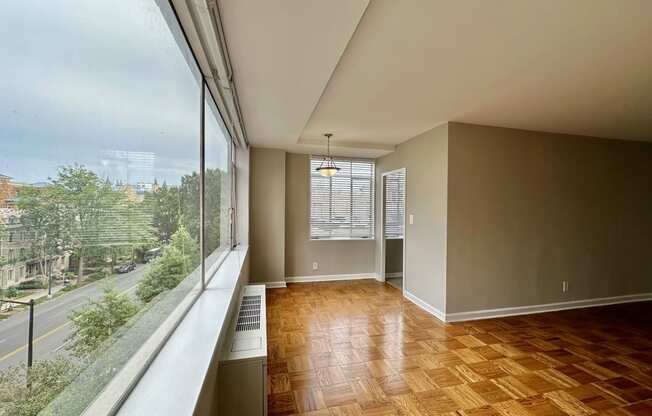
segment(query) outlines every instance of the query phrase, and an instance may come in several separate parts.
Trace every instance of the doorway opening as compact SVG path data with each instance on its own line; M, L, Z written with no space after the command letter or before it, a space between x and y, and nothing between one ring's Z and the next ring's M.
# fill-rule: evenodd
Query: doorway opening
M384 173L382 177L383 208L382 213L382 262L383 278L386 283L402 291L405 286L405 238L404 234L405 228L405 200L406 178L406 168L396 170Z

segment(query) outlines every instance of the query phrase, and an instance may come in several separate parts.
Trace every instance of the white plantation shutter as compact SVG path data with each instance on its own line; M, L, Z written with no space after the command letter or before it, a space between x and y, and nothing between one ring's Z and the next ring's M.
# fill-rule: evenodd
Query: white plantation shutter
M336 164L341 169L334 177L322 177L316 170L321 164L324 158L315 156L310 161L311 194L310 209L310 239L325 239L374 238L374 164L373 160L355 159L334 159Z
M404 226L405 208L404 203L405 199L405 172L399 171L385 176L385 209L384 213L385 239L398 239L403 238L404 232Z

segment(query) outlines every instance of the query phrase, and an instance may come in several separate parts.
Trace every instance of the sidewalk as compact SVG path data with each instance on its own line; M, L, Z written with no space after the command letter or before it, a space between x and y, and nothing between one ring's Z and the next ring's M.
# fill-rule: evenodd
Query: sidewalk
M48 292L47 288L43 289L40 289L25 296L14 298L9 300L23 302L28 302L32 299L36 300L43 297L47 296ZM0 312L4 312L9 311L13 308L19 306L6 302L0 302ZM52 285L52 295L58 292L64 288L64 285L62 284Z

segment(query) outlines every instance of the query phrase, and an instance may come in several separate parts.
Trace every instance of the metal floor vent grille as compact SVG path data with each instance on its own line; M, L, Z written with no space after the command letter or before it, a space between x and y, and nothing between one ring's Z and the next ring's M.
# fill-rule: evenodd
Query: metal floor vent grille
M260 329L261 298L260 294L253 296L244 296L241 303L235 330L237 332L256 330Z

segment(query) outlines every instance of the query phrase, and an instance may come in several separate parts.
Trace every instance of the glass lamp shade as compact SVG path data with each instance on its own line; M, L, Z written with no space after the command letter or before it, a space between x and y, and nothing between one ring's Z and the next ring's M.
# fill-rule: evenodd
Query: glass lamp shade
M335 175L339 170L340 169L335 166L324 166L316 169L320 174L322 176L327 177L331 177Z

